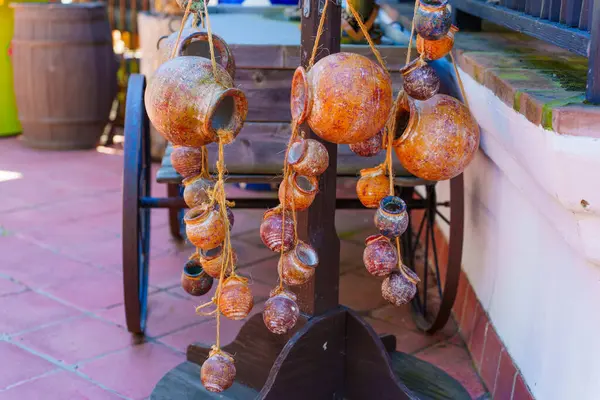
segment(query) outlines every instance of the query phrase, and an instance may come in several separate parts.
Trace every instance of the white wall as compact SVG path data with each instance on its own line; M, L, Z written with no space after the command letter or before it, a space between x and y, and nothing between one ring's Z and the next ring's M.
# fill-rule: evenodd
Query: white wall
M490 91L477 83L466 74L462 74L472 109L482 128L481 150L465 173L465 237L463 267L500 337L521 371L534 396L539 400L600 399L600 255L600 141L593 138L562 136L535 126L502 102ZM440 184L439 190L441 197L447 192L447 184ZM590 204L584 208L581 203L583 198Z

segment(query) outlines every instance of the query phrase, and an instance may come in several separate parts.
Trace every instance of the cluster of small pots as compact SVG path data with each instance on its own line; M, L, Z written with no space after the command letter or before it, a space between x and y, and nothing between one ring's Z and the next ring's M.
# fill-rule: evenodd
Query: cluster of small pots
M385 277L381 287L382 295L386 300L395 305L401 305L410 302L416 293L416 284L419 280L417 276L413 271L401 264L396 248L392 242L405 232L408 226L409 220L405 202L397 196L386 196L381 199L373 220L380 234L368 236L365 242L366 247L363 253L363 262L368 272L375 277Z

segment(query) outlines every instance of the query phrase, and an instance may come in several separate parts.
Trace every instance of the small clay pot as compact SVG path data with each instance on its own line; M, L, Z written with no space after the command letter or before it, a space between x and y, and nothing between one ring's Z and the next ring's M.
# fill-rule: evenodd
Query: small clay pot
M285 253L279 262L278 267L284 283L292 286L301 285L309 281L312 276L314 275L315 269L318 265L319 261L318 255L314 249L309 245L301 241L298 241L293 249Z
M202 151L200 148L196 148L183 146L174 146L170 156L171 162L173 167L184 179L199 175L202 171Z
M195 258L187 262L184 267L181 278L181 284L183 289L189 294L193 296L200 296L206 294L211 288L213 284L213 278L204 271L201 264Z
M226 70L217 63L215 76L211 61L200 56L174 57L157 68L149 82L145 94L145 104L148 116L154 127L169 141L178 146L200 147L221 140L226 144L232 141L240 131L246 118L248 107L246 97L240 89L233 87L233 80Z
M379 277L386 276L396 269L398 265L398 256L395 248L390 241L390 239L380 234L368 236L365 242L366 247L363 253L363 261L367 270L371 275Z
M192 177L184 179L182 182L184 186L183 197L186 204L189 208L197 207L210 201L209 192L213 187L213 182L204 178L200 175L197 175Z
M175 52L175 57L184 56L196 56L205 58L210 60L210 50L207 32L201 31L194 27L188 27L183 29L178 46L177 44L178 30L160 39L157 45L158 51L157 59L160 64L167 62L171 57L174 47L177 45ZM236 69L233 53L227 44L220 36L213 34L213 44L215 52L215 58L218 64L222 66L232 78L234 78Z
M301 175L308 176L319 176L326 170L329 164L329 155L325 146L317 140L311 139L300 139L292 144L289 151L287 159L288 163L295 172Z
M467 107L455 98L442 94L438 94L426 101L418 101L408 98L398 107L396 116L397 126L393 145L396 155L404 168L409 172L418 177L426 180L437 181L450 179L462 173L472 160L479 146L480 131L477 123Z
M200 250L199 253L200 254L199 261L206 273L211 277L219 279L221 274L221 269L226 259L226 254L224 254L222 245L209 250ZM232 265L237 265L237 255L234 249L232 249L232 260L228 264L227 268L223 276L228 278L231 273Z
M406 267L402 266L404 273L399 271L395 271L392 273L383 281L381 289L383 298L394 305L399 306L409 303L415 296L417 289L416 283L419 282L418 276L413 271ZM409 275L410 279L404 275Z
M447 55L453 48L455 37L454 39L455 34L459 29L452 24L449 30L443 38L436 40L431 40L425 39L419 35L417 35L416 46L419 53L422 57L428 60L437 60Z
M374 136L361 142L349 145L350 150L354 153L362 157L372 157L378 154L382 150L383 146L383 129Z
M265 303L263 314L263 321L270 332L277 334L284 334L294 327L297 322L299 314L299 308L296 302L297 298L295 294L287 290L278 290L278 288L272 292L270 297Z
M184 219L186 226L186 234L189 241L196 247L202 250L208 250L213 249L222 244L225 238L225 224L221 215L216 209L203 206L198 206L191 209L185 214Z
M433 68L428 65L425 61L420 58L417 58L402 68L400 71L403 77L403 88L406 93L413 98L419 100L426 100L438 93L440 85L440 80Z
M385 196L380 202L379 208L375 214L374 219L375 225L381 234L389 238L396 238L406 231L409 221L409 217L406 208L406 204L400 197L394 196Z
M232 276L223 282L219 299L219 309L222 314L229 319L234 320L240 320L246 317L252 309L253 305L253 299L251 291L248 285L248 280L240 276Z
M282 228L285 223L285 232L283 239L284 253L293 247L295 235L294 224L291 213L286 212L285 222L284 223L282 210L279 206L277 208L269 209L264 213L263 220L260 226L260 236L262 241L271 251L280 252L282 244Z
M233 358L228 354L221 351L217 352L211 352L208 359L202 364L201 371L201 381L206 390L218 393L230 388L234 382L236 374L236 370Z
M389 74L377 64L364 56L353 53L340 52L321 58L307 73L303 67L299 67L293 76L291 94L291 115L299 124L306 122L317 135L330 142L341 144L359 143L376 135L385 125L389 115L393 101L391 80Z
M284 205L284 190L286 191L285 196L285 208L288 210L294 210L299 211L306 210L312 203L318 191L318 181L315 177L299 175L295 172L289 175L288 179L281 183L278 194L281 205Z
M425 39L430 40L438 40L443 38L447 33L451 26L451 12L448 6L448 0L419 0L419 6L415 15L414 24L416 33Z
M385 167L382 165L374 167L360 170L360 178L357 183L356 188L357 196L363 205L368 208L377 208L380 202L389 192L389 178L386 174Z

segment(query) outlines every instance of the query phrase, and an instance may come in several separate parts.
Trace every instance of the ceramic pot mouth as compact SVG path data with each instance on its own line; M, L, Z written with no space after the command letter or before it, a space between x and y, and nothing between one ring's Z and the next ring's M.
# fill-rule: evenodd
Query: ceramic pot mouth
M288 158L287 160L289 165L295 165L301 162L306 156L308 148L308 144L307 140L301 139L294 142L290 148L288 154Z
M307 72L303 67L298 67L293 75L291 91L291 110L292 118L299 124L303 123L310 116L310 90L308 85Z
M420 0L420 5L427 10L438 10L446 7L448 3L448 0Z
M380 209L388 214L394 215L398 215L406 211L406 204L400 197L394 196L385 196L380 202Z
M403 67L400 71L403 76L405 76L410 73L419 68L422 67L428 64L420 57L418 57Z
M452 34L452 36L459 31L459 28L457 26L453 25L451 25L451 26L448 33Z
M359 171L360 175L360 177L378 175L384 174L385 172L385 168L381 163L379 166L362 169Z
M184 219L185 223L195 224L204 221L208 216L211 210L203 205L202 205L192 208L185 214Z
M195 28L187 28L183 31L182 36L176 51L176 56L193 56L202 57L211 60L209 40L207 32L200 31ZM234 78L235 70L235 63L230 49L224 40L220 36L213 34L213 44L215 52L215 60L220 65ZM177 32L173 32L173 37L176 41ZM160 43L160 38L157 44L157 47Z
M184 269L183 271L186 277L192 278L196 278L200 276L204 273L204 271L201 265L196 262L192 260L190 260L185 264Z
M299 191L304 194L310 195L316 193L318 188L317 180L315 177L311 177L297 174L298 173L293 173L292 178L293 183L295 188Z
M279 216L282 214L282 210L281 206L277 206L266 210L263 215L263 221L272 216Z
M418 122L418 115L415 100L406 95L403 100L399 105L395 115L396 121L396 128L394 140L392 144L394 147L406 140L413 132Z
M205 260L213 260L221 256L223 249L223 247L224 246L220 245L212 249L206 250L201 249L199 250L201 258Z
M239 133L245 121L248 109L247 99L244 93L238 88L229 88L222 91L218 96L214 102L209 108L208 114L204 122L204 130L213 136L216 142L221 137L225 145L234 140Z
M368 245L372 243L376 242L380 240L384 240L385 241L390 242L390 239L385 236L381 234L375 234L368 236L365 240L365 245Z
M297 258L302 264L302 265L306 267L313 268L317 267L319 260L318 255L314 249L306 243L299 241L296 245L294 251Z

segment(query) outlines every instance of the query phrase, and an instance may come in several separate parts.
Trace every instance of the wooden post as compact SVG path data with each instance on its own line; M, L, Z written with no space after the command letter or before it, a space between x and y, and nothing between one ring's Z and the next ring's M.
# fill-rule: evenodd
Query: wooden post
M309 129L308 125L303 125L300 130L307 133L307 137L321 141L329 151L329 166L325 173L320 177L319 186L319 192L309 210L298 214L298 232L301 239L311 244L317 252L319 257L319 265L312 280L297 290L299 304L301 311L309 316L319 315L338 306L339 257L340 247L340 242L335 229L337 149L337 145L322 140ZM324 28L315 61L323 57L340 51L341 13L341 6L336 4L336 0L304 0L302 8L301 59L302 66L307 67L310 59L321 15L319 11L323 9L324 1L329 1Z
M591 30L588 60L588 75L586 95L586 100L591 103L600 104L600 0L595 0L591 6L592 18L590 26Z

